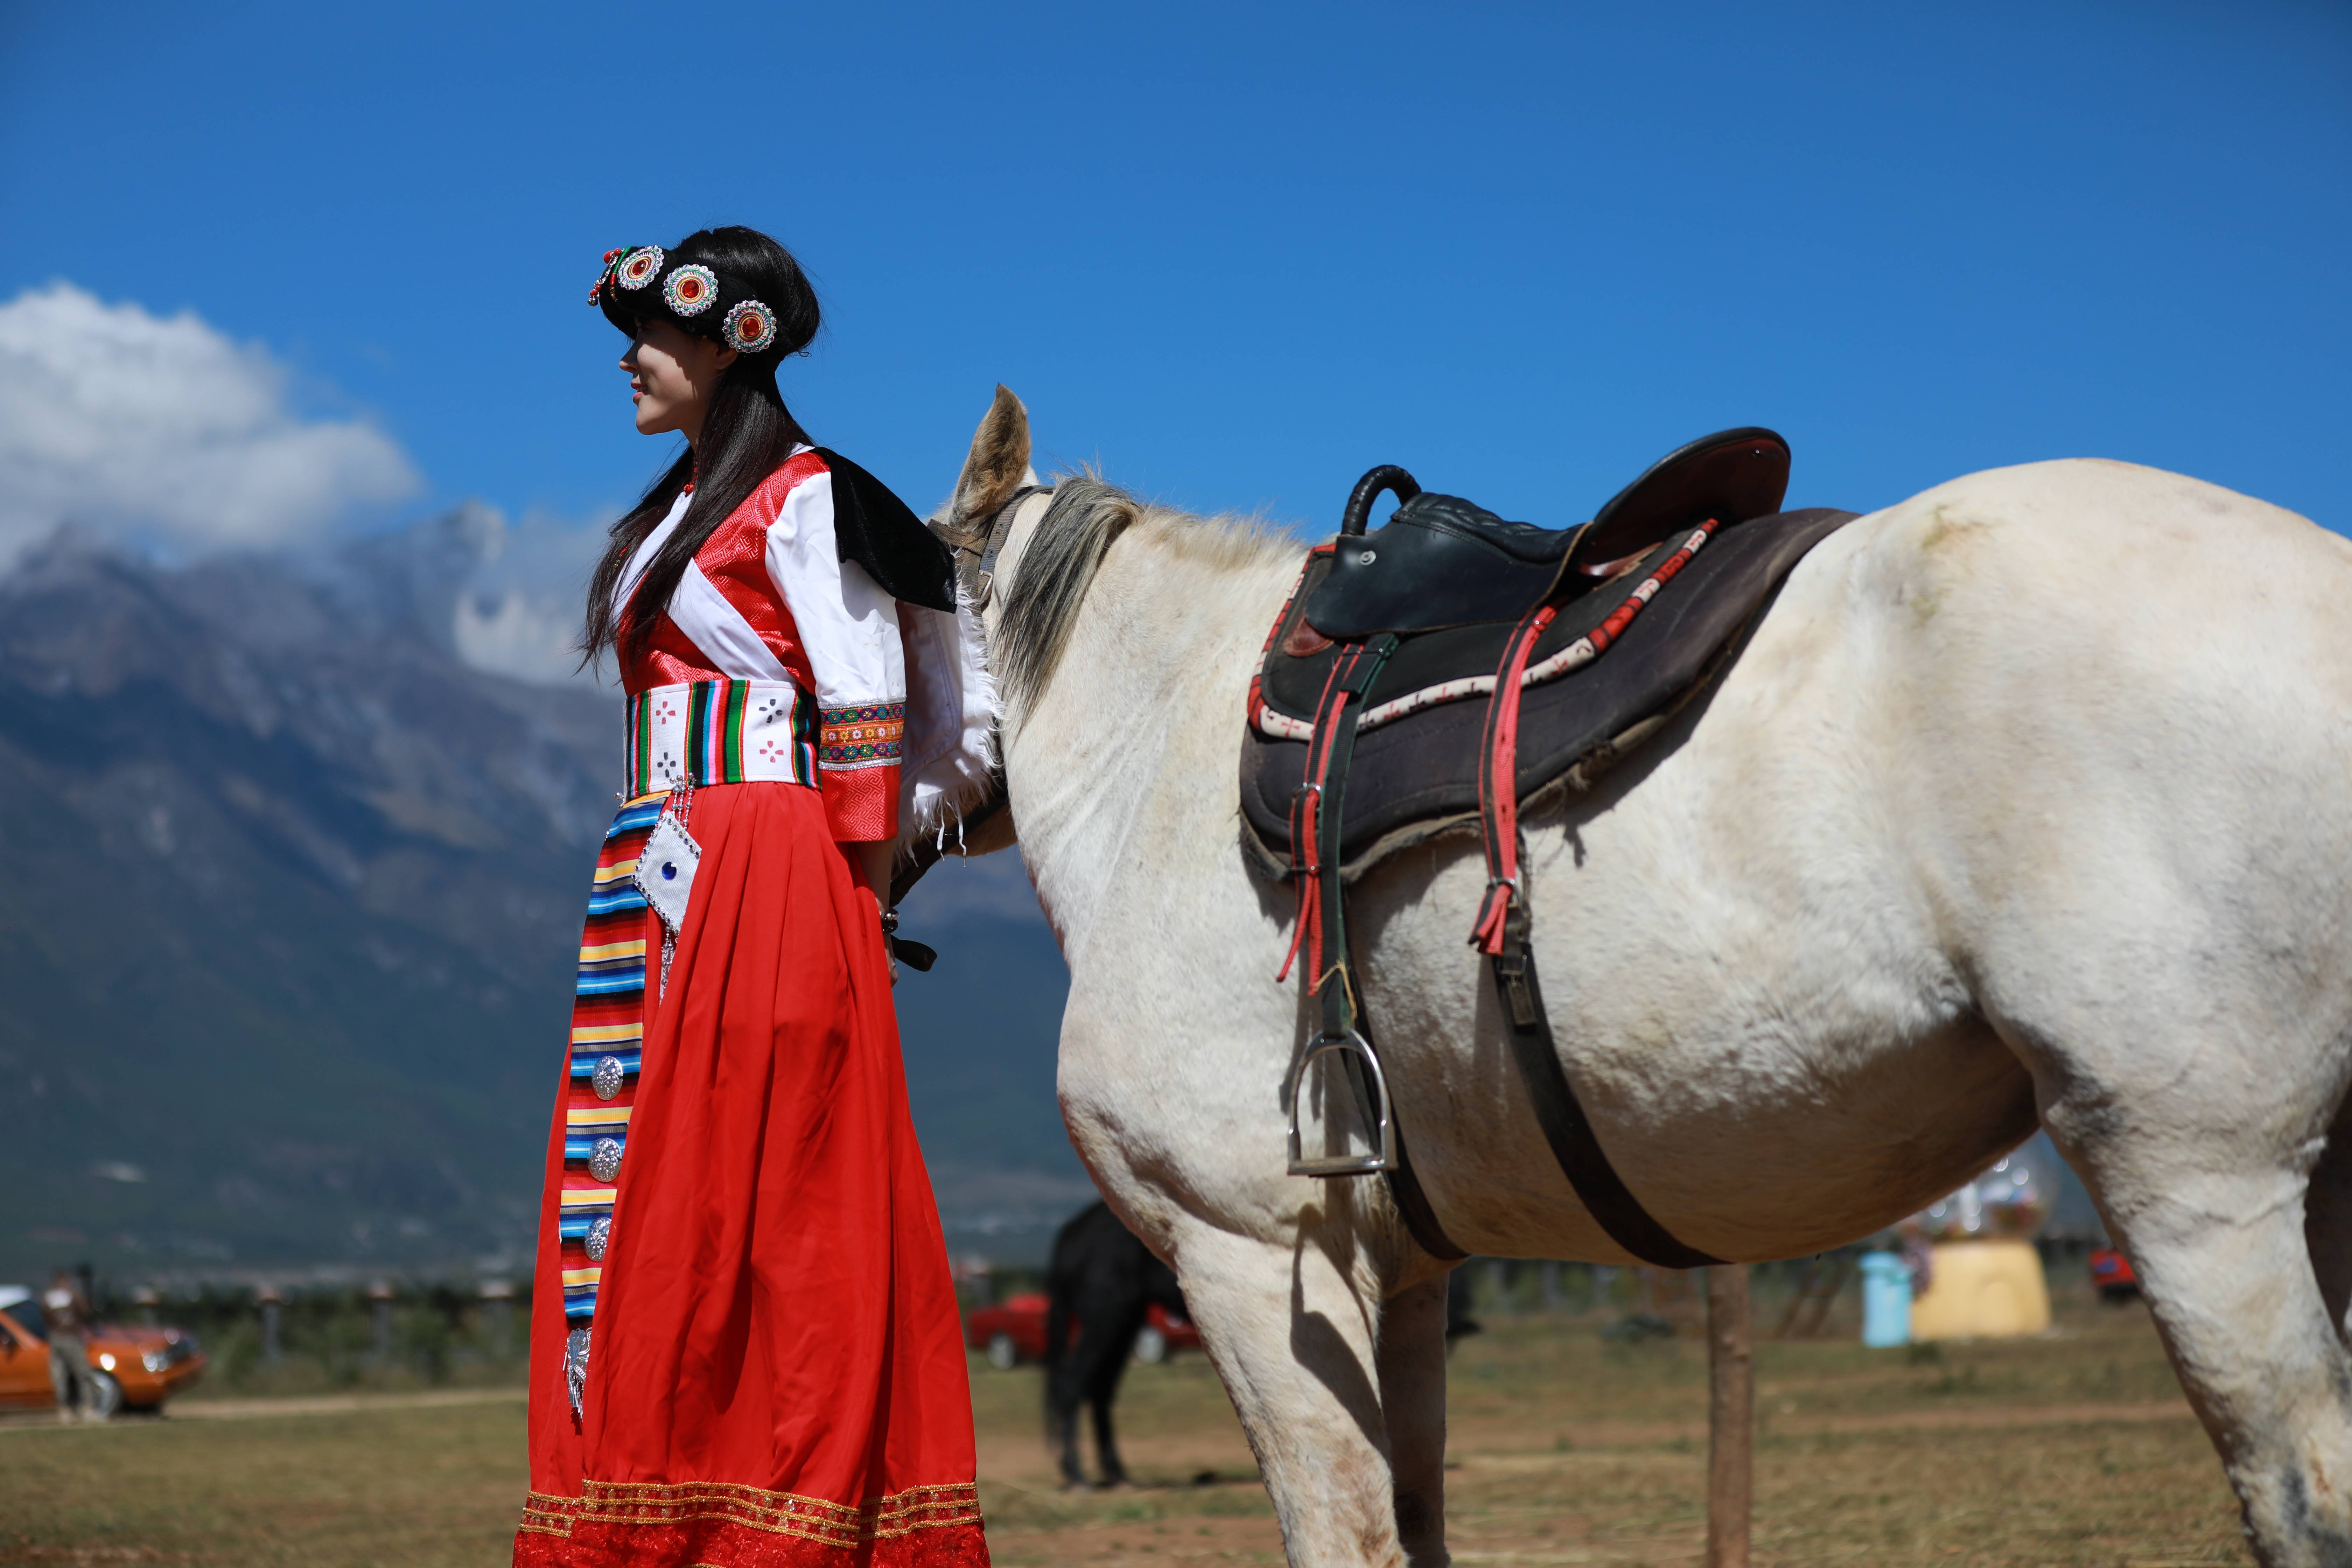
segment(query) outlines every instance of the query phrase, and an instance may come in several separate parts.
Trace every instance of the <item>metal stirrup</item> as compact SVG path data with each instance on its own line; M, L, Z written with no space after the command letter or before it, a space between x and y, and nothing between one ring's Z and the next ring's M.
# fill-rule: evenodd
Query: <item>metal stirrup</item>
M1376 1052L1361 1034L1352 1028L1342 1035L1319 1035L1302 1054L1288 1086L1289 1119L1287 1143L1288 1174L1328 1177L1384 1173L1398 1168L1396 1130L1386 1080ZM1309 1159L1303 1153L1298 1102L1313 1062L1325 1055L1338 1055L1343 1062L1351 1058L1362 1065L1372 1103L1365 1104L1362 1091L1352 1097L1371 1120L1375 1148L1370 1153L1326 1155Z

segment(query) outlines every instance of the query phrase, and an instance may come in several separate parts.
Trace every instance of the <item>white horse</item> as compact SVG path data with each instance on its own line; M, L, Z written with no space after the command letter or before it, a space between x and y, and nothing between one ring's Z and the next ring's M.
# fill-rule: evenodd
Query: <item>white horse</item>
M1974 474L1850 523L1802 560L1729 673L1631 759L1527 830L1534 934L1556 1038L1608 1157L1647 1209L1685 1243L1740 1261L1796 1257L1868 1235L1959 1185L2042 1123L2083 1177L2134 1261L2177 1370L2235 1486L2256 1554L2272 1567L2352 1563L2351 1118L2342 1121L2352 1037L2352 545L2287 511L2193 479L2117 462L2058 461ZM1073 1142L1118 1212L1172 1266L1263 1469L1294 1565L1444 1563L1443 1266L1414 1245L1378 1180L1286 1176L1284 1075L1311 1026L1296 987L1277 984L1296 895L1254 873L1239 842L1238 766L1246 686L1303 549L1250 526L1165 511L1084 477L1013 508L980 626L1003 697L1003 761L1012 810L974 835L974 851L1017 840L1073 977L1060 1044L1059 1098ZM1422 1183L1451 1237L1474 1253L1627 1261L1579 1203L1538 1128L1468 933L1486 876L1475 837L1405 852L1362 879L1350 901L1366 999ZM1024 479L1027 418L1003 389L976 439L949 519L986 522Z

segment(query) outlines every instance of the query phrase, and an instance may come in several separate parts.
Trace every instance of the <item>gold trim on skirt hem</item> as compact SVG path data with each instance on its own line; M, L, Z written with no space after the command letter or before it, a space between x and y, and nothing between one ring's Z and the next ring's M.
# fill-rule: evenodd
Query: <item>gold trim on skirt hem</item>
M584 1480L581 1495L571 1498L529 1492L519 1528L526 1531L568 1537L575 1521L633 1525L671 1525L698 1521L717 1521L846 1548L936 1528L982 1524L974 1483L918 1488L867 1500L856 1508L822 1499L725 1482L655 1483Z

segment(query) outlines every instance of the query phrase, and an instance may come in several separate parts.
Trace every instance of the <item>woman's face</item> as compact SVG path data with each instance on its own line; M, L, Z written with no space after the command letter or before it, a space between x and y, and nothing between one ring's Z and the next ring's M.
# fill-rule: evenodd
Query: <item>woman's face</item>
M671 321L652 317L640 322L636 337L618 363L629 374L636 429L642 434L682 433L691 445L698 441L712 393L725 370L738 358L736 352L721 343L689 333Z

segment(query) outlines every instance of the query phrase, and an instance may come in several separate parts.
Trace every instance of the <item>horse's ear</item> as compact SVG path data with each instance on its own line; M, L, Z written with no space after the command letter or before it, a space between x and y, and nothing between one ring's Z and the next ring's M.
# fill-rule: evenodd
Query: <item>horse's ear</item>
M958 482L949 518L950 530L960 532L978 521L992 517L1028 479L1031 441L1026 410L1019 399L1003 385L997 385L992 405L981 422Z

